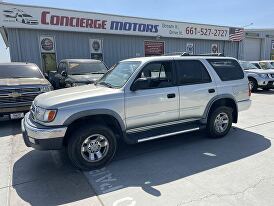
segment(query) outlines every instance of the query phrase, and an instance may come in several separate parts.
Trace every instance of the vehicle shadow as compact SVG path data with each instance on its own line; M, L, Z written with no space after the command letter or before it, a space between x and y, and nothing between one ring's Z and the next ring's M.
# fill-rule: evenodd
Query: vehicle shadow
M21 121L22 120L0 120L0 128L1 132L0 134L0 138L3 137L11 135L16 135L21 133L20 125Z
M272 95L274 94L274 90L271 89L267 91L265 90L257 90L256 92L252 92L255 94L259 94Z
M234 127L227 137L220 139L208 139L203 132L181 135L135 145L131 145L121 144L114 160L111 164L100 170L85 172L87 178L97 195L108 193L129 187L140 187L147 193L154 196L161 196L161 192L153 187L171 182L239 160L254 155L263 151L271 146L271 142L262 135L236 128ZM88 183L80 171L76 170L70 166L65 155L61 152L62 165L58 168L52 162L50 152L31 151L17 160L14 165L13 170L13 184L17 193L24 201L28 202L32 205L58 205L77 201L94 196L94 194L89 187ZM18 183L16 175L22 172L22 167L25 175L29 172L40 177L37 181L32 181L27 188L22 184L17 185ZM25 161L29 161L28 165Z

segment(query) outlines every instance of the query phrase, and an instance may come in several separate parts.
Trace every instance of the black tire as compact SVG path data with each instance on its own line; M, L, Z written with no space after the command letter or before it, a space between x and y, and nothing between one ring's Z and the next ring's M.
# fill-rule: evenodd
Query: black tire
M80 169L85 170L92 170L101 168L108 164L113 158L116 152L117 146L117 142L114 134L111 129L103 125L95 125L91 126L87 126L81 127L70 134L70 136L68 141L67 150L68 156L71 161L73 165ZM105 156L100 160L96 162L90 162L84 159L81 152L82 145L85 140L90 136L95 135L95 134L99 134L104 136L107 140L108 142L108 149Z
M269 88L263 88L264 91L269 91L271 89Z
M230 130L232 126L232 122L233 118L232 113L233 112L232 108L224 106L222 106L217 108L209 115L208 121L206 129L209 137L214 138L220 138L225 136ZM228 122L227 126L225 130L221 132L217 131L216 127L215 126L215 121L218 115L223 114L221 113L225 113L226 114L228 118Z
M251 79L250 77L249 82L251 86L252 84L251 89L252 92L256 92L258 89L258 84L256 80L252 78Z

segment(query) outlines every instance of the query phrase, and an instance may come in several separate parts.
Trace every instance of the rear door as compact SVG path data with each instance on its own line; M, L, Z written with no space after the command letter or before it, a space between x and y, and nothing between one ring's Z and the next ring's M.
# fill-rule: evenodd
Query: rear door
M216 90L216 86L212 78L203 63L199 60L176 60L175 62L177 73L177 79L179 87L180 99L180 119L184 119L201 118L209 101L215 96L217 92Z

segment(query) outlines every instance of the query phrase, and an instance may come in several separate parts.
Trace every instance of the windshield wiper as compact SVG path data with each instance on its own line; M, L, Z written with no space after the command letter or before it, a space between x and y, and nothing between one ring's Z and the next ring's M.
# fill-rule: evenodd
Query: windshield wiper
M107 83L107 82L100 82L98 83L99 85L102 85L108 87L108 88L113 88L113 86L110 83ZM97 83L96 84L97 84Z

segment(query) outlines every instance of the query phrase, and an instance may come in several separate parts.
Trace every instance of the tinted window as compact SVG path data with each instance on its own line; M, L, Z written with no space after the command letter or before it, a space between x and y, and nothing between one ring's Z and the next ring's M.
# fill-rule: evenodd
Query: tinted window
M208 72L204 66L200 61L190 60L185 60L183 61L176 61L176 65L178 76L178 81L180 85L195 84L207 83L211 82L211 79L208 73Z
M0 65L0 79L3 78L44 78L41 73L38 67L34 65L29 65L25 64L27 65Z
M80 74L84 74L97 73L103 74L107 72L107 69L105 65L101 62L90 62L86 63L82 62L71 62L69 63L68 74L75 75Z
M160 88L173 86L173 79L172 62L166 61L164 62L156 62L150 63L143 68L141 73L139 74L139 78L144 78L148 79L149 83L146 89Z
M241 67L237 61L232 59L208 59L208 61L214 69L222 81L226 81L242 79L244 78L244 74L243 71Z

